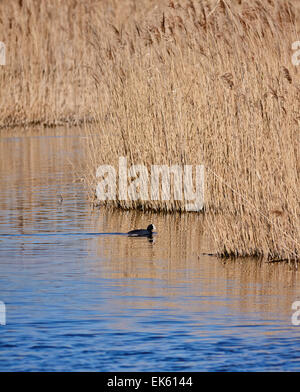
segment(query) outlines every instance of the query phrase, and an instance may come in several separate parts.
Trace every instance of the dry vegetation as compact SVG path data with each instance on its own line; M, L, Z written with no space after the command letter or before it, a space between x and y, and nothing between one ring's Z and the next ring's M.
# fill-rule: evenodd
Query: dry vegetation
M91 37L88 33L92 26L96 26L104 35L107 28L111 32L110 26L121 24L138 14L141 19L152 5L151 0L132 1L126 0L0 0L0 41L6 44L6 66L0 66L0 128L22 125L43 124L49 126L63 124L69 125L80 124L93 121L93 116L97 96L94 81L90 73L91 57L94 49L90 41Z
M290 1L257 1L236 3L220 1L214 9L209 2L188 1L177 3L170 1L168 6L154 9L145 21L112 27L100 33L98 29L92 30L96 55L94 73L99 97L98 101L96 136L91 138L91 160L88 181L95 190L95 170L100 163L113 164L116 168L119 155L128 157L129 163L158 164L204 164L206 168L205 204L207 221L212 233L219 254L242 256L250 255L263 256L273 259L298 259L300 250L299 199L299 106L300 90L298 69L291 64L291 43L297 39L298 11ZM137 208L168 211L185 209L183 204L173 201L117 201L113 203L123 208Z
M87 75L87 61L89 48L86 44L86 27L92 11L91 1L33 0L2 0L0 4L0 41L5 42L7 55L6 66L0 66L0 127L33 124L56 125L60 123L79 123L85 118L90 120L93 87Z
M211 230L219 254L241 256L253 255L277 259L299 259L300 250L299 159L300 92L299 69L291 64L291 43L299 39L299 6L295 0L214 1L186 0L182 1L134 0L116 1L20 1L2 1L0 8L0 40L7 41L9 65L0 70L1 104L0 124L5 125L23 122L39 122L54 124L64 120L70 122L94 119L98 123L90 127L90 156L86 178L93 195L96 186L95 170L101 164L117 164L119 156L127 156L129 164L204 164L206 169L205 207L207 224ZM176 201L147 201L123 202L116 200L115 205L124 208L137 208L166 211L183 210L183 205Z

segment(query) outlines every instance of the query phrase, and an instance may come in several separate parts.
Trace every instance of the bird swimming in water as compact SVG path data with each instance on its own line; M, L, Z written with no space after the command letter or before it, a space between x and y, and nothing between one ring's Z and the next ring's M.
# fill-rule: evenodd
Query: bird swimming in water
M156 228L153 224L149 224L151 225L148 225L147 229L140 229L129 231L127 234L132 237L152 237L153 233L153 229L154 231Z

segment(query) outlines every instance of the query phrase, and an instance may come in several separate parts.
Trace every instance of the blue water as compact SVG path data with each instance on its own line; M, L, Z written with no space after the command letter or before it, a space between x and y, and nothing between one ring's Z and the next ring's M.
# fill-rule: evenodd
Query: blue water
M6 325L0 325L0 371L275 371L300 371L300 327L291 324L292 302L300 299L300 278L298 272L286 265L268 265L252 260L247 260L225 263L212 257L201 255L202 250L209 250L200 216L169 216L101 210L91 210L83 184L73 176L73 166L84 160L84 139L78 134L51 130L41 136L20 135L0 138L0 300L6 304ZM136 227L146 227L148 222L154 222L158 232L153 243L144 238L128 238L124 233ZM60 194L64 197L61 203L58 198Z

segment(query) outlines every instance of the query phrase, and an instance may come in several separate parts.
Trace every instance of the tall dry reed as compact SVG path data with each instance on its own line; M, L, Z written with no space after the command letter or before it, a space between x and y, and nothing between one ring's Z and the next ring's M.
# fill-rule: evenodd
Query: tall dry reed
M298 259L300 250L299 181L300 158L299 147L300 95L299 70L291 62L291 44L299 38L299 9L296 2L256 0L250 3L241 1L198 2L189 0L177 3L172 1L154 8L146 17L123 25L108 25L103 30L92 24L89 33L94 49L92 72L97 91L97 106L94 113L98 123L90 132L90 158L87 181L93 194L96 186L95 170L101 164L113 164L116 168L119 156L126 156L130 164L142 163L148 167L152 164L204 164L206 169L205 209L207 223L215 242L218 255L262 256L274 259ZM183 204L177 201L116 201L109 204L124 208L137 208L164 211L184 210Z

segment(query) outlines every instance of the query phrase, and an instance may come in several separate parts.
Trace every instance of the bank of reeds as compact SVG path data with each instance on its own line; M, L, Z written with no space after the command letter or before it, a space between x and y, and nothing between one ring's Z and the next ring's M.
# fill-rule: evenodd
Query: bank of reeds
M0 41L6 45L6 66L0 66L0 128L32 124L56 125L61 124L80 124L85 121L93 121L92 113L95 96L94 82L89 73L90 47L87 36L87 29L90 24L102 25L102 20L109 21L117 20L121 22L130 9L126 0L122 2L128 10L122 16L120 2L105 0L98 1L88 0L0 0Z
M148 167L152 164L206 165L205 216L219 254L240 256L253 255L277 259L299 259L300 244L299 199L299 143L300 99L299 69L292 64L291 44L299 39L299 5L297 0L254 0L250 2L242 0L185 0L181 1L157 0L84 0L3 0L0 4L0 40L6 44L6 66L0 66L0 127L24 124L75 124L91 121L98 122L88 130L90 137L89 159L86 179L93 198L97 181L95 171L100 164L117 165L119 156L127 156L128 165L142 163ZM116 201L112 204L122 208L138 208L159 211L184 211L184 204L177 201Z
M110 25L103 31L92 25L89 32L95 55L91 74L96 83L98 107L94 107L98 124L90 130L90 158L87 180L93 196L97 181L95 177L96 168L101 164L111 164L117 168L119 156L126 156L129 164L144 164L149 168L151 164L190 165L204 164L206 169L205 207L207 223L215 242L218 254L226 256L262 256L274 260L299 259L300 247L299 187L300 159L299 146L300 96L299 69L292 64L292 43L298 39L299 11L296 3L283 0L276 1L231 2L227 1L199 2L190 0L177 3L170 0L167 6L159 6L142 21L138 20L122 26ZM164 211L184 210L184 204L177 201L122 201L118 200L109 203L124 208L137 208Z
M3 0L0 4L0 40L6 44L6 65L0 67L0 127L42 123L48 125L57 124L68 119L74 123L83 116L82 107L86 97L82 83L87 81L84 76L87 71L81 67L85 55L85 51L80 24L83 18L83 4L73 2L26 0Z
M6 45L6 66L0 65L0 128L26 125L41 124L48 126L64 124L69 125L75 125L94 121L95 104L97 98L94 81L90 71L92 55L94 50L89 32L92 26L98 30L101 37L106 40L113 39L113 33L112 26L120 26L133 20L143 20L155 7L167 4L167 0L121 0L0 0L0 42Z

